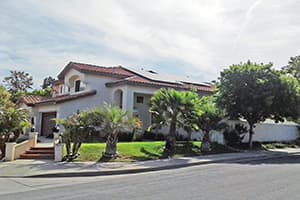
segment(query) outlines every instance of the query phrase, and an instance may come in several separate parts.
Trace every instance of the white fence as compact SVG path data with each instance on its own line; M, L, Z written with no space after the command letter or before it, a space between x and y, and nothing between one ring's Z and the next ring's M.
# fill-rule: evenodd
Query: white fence
M286 122L280 123L282 122L276 123L271 120L266 120L266 121L255 125L253 139L253 141L262 142L288 142L297 140L299 137L299 125L293 122ZM222 132L212 131L210 135L212 141L217 142L221 144L224 144L224 138ZM247 122L243 121L239 121L230 120L226 121L226 123L233 128L236 124L242 124L247 127L249 127L248 126ZM248 142L249 138L249 134L247 133L244 138L242 142Z

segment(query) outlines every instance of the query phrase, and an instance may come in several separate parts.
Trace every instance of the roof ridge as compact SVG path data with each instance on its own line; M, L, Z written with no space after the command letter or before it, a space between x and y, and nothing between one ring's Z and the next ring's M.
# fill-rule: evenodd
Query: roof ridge
M120 68L127 69L125 68L124 67L120 65L114 66L102 66L94 64L87 63L75 62L71 61L70 63L71 63L77 66L80 65L85 65L94 67L103 68Z

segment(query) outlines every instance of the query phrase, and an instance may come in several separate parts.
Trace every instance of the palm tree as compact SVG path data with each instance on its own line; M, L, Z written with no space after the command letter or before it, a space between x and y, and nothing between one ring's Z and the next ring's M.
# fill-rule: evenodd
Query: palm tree
M197 94L193 91L178 91L171 89L161 89L154 94L151 99L150 104L150 111L153 117L152 124L149 128L150 130L154 128L160 128L163 126L168 126L169 130L168 135L166 139L165 150L169 155L173 155L175 153L176 139L176 131L178 128L182 128L189 133L193 130L198 130L197 121L198 117L202 114L199 108L199 99Z
M211 96L205 96L200 99L200 108L203 113L202 114L199 118L199 124L198 124L200 128L203 132L203 137L201 147L201 152L206 152L210 151L210 142L209 133L211 130L215 130L219 129L221 124L219 123L224 117L224 113L219 109L218 108L215 102L215 97Z
M105 151L103 155L104 158L115 158L118 156L117 151L117 147L118 137L121 132L132 131L134 131L141 128L141 124L140 120L135 117L132 116L132 114L122 110L118 107L109 105L108 105L103 106L96 109L102 119L102 121L100 127L101 131L105 133L107 138L106 141L106 146Z

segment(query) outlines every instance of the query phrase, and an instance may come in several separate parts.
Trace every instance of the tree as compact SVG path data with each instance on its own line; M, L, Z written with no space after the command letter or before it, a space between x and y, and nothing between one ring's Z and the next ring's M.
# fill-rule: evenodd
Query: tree
M10 70L10 76L6 77L5 77L3 81L6 88L11 94L11 98L13 102L17 102L18 99L22 94L23 93L27 92L28 89L32 89L33 81L32 75L31 77L29 74L30 73L26 73L23 71Z
M82 144L89 134L91 134L95 131L95 127L93 125L94 122L91 117L93 113L85 111L82 111L78 114L73 114L68 117L65 119L56 119L57 123L61 124L64 128L63 139L66 145L66 149L67 153L66 160L68 161L72 161L77 158L79 154L78 153L80 148Z
M42 86L41 85L42 89L45 89L50 87L51 89L55 80L56 79L50 76L49 76L44 78Z
M178 91L171 89L161 89L154 94L151 99L150 104L150 112L152 115L152 124L149 129L160 128L163 126L169 127L169 131L166 140L165 148L165 152L172 156L175 152L176 142L176 131L178 128L182 128L189 133L193 130L199 130L197 123L198 118L201 114L201 110L199 109L200 101L197 94L193 91Z
M44 89L36 89L30 92L26 92L25 95L40 96L47 97L51 97L52 93L52 88L48 87Z
M106 136L106 147L103 156L104 159L109 158L107 159L115 158L118 156L117 152L117 148L118 136L123 132L133 132L141 128L141 121L137 118L132 116L132 114L131 114L126 111L121 110L119 107L115 106L108 105L104 105L104 106L97 108L93 111L95 114L95 116L100 116L93 119L97 119L96 123L94 123L96 127L100 128L100 132L101 130Z
M238 65L233 65L221 72L220 82L218 86L217 101L219 106L225 110L227 115L231 118L234 119L244 118L248 122L249 128L249 145L252 149L252 137L254 133L253 129L255 124L263 121L267 118L273 119L276 121L283 121L285 117L296 117L298 114L294 107L299 105L299 83L294 78L290 77L281 72L272 69L272 64L257 64L249 61Z
M282 69L284 70L284 71L292 75L299 80L300 80L300 56L294 56L296 57L291 57L289 61L288 60L288 65Z
M201 150L203 152L207 152L210 150L210 146L209 133L212 130L216 130L220 127L220 123L219 123L224 117L224 113L217 106L215 102L215 97L213 96L205 96L200 99L200 110L202 111L202 115L199 118L198 124L200 128L203 132L203 137L202 141Z
M0 149L2 153L2 157L6 156L5 155L5 143L10 141L14 142L18 138L21 133L23 128L28 127L30 126L29 119L29 114L28 110L20 108L18 108L15 104L10 101L10 94L2 87L0 87Z
M292 75L294 77L298 80L299 83L300 81L300 56L294 56L296 57L291 57L289 61L288 60L288 65L285 67L283 67L282 71L288 75ZM299 117L297 120L298 124L300 121Z

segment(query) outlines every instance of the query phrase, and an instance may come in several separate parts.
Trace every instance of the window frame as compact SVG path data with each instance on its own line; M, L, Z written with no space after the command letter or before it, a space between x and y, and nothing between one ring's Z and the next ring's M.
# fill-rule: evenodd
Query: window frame
M144 104L144 96L136 96L136 103L139 104Z

